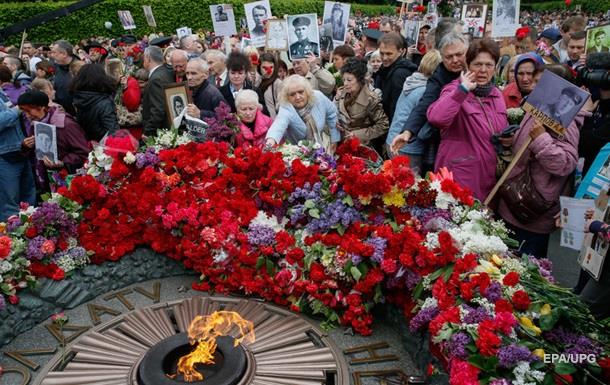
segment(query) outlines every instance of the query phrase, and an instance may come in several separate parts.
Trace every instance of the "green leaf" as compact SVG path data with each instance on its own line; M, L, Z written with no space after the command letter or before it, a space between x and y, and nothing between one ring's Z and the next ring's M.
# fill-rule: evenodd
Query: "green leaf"
M443 273L443 278L445 282L447 282L451 276L453 272L454 264L447 266L447 270Z
M306 200L304 203L304 207L307 209L311 209L315 207L315 202L312 200Z
M352 205L353 207L354 203L352 197L350 195L346 195L341 202L351 207Z
M542 384L543 385L555 385L555 382L553 374L549 373L547 373L544 378Z
M563 362L555 364L555 372L562 375L576 373L577 369L573 364L569 363L564 363Z
M261 256L257 259L257 262L255 268L257 270L261 268L265 262L265 257Z
M265 258L266 260L266 266L268 274L271 275L273 274L275 267L274 263L269 258Z
M540 322L540 328L544 331L548 331L552 330L559 319L559 312L554 309L553 309L550 314L546 315L542 315L539 320Z
M360 271L357 267L354 266L350 268L350 272L354 279L358 281L360 279L362 275Z
M424 287L423 288L423 283L424 282L420 281L413 291L413 297L414 299L418 299L421 295L423 291Z
M318 219L320 218L319 211L317 208L313 208L308 211L309 216L310 216L314 218Z

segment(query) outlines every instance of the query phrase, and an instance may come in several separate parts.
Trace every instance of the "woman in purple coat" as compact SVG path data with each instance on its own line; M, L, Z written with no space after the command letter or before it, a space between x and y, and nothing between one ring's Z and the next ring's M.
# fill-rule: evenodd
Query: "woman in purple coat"
M452 171L455 180L462 185L470 188L477 199L484 200L492 189L496 181L496 154L491 141L492 135L502 131L508 124L505 103L501 93L495 86L492 80L499 55L499 46L492 39L483 39L472 42L466 54L468 71L444 87L438 100L429 106L427 114L430 124L440 130L441 140L435 163L435 171L443 167ZM451 34L442 39L453 38Z

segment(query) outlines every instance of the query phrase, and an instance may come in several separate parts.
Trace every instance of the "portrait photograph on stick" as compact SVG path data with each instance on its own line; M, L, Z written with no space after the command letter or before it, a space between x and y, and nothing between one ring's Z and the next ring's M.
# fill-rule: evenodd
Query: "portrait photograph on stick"
M270 4L268 0L267 0L244 4L246 18L251 41L253 46L257 47L264 47L266 40L266 21L272 16Z
M56 126L40 122L34 122L35 147L36 159L41 160L41 161L46 157L53 163L58 163L57 137L56 134Z
M404 36L408 47L417 45L418 37L419 36L420 22L419 20L407 19L409 20L405 20L404 27Z
M130 11L126 10L120 10L118 11L117 12L122 26L123 26L124 30L131 30L136 28L135 22L132 16Z
M487 4L472 3L462 4L462 10L461 19L464 23L463 26L463 32L470 34L474 38L479 38L483 37L485 29L487 12Z
M216 36L229 36L234 35L237 33L233 8L233 6L229 4L219 4L215 5L210 5L210 13L212 17L214 32Z
M285 20L275 19L271 19L267 21L267 38L265 48L272 51L286 51L288 48L288 43L287 24Z
M319 35L316 14L303 14L299 15L292 15L288 16L289 42L290 46L289 53L291 60L304 58L312 54L319 57L320 53L319 44Z
M149 5L143 5L143 9L144 13L147 23L148 26L155 28L157 27L155 18L152 11L152 7Z
M593 53L605 52L609 52L610 42L610 24L605 24L587 30L586 45L586 54Z
M519 22L520 0L494 0L492 10L492 37L505 37L514 36L516 31L520 26Z
M327 32L331 37L335 46L343 45L345 41L349 19L350 9L350 4L346 4L337 2L325 1L324 5L323 24Z
M546 126L561 135L570 124L589 97L589 93L581 89L575 85L563 79L557 75L547 70L542 75L537 85L527 99L524 105L524 109Z
M164 86L165 101L165 105L168 118L168 122L170 126L174 123L174 119L180 115L186 107L189 102L189 96L187 90L186 83L172 83Z

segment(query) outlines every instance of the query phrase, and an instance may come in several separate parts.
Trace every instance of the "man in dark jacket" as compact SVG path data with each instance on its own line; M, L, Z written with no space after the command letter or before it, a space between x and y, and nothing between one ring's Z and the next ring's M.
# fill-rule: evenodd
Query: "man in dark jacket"
M165 99L164 86L171 83L175 80L173 71L163 65L164 61L163 52L158 46L148 46L144 52L144 68L149 71L149 78L143 93L142 103L143 131L144 135L154 135L159 128L169 127L165 105Z
M465 61L468 43L465 37L461 34L455 32L451 32L443 37L438 45L442 58L442 62L428 80L426 85L426 89L421 99L409 116L402 133L395 138L391 145L391 150L394 154L414 137L418 135L423 126L427 123L427 112L428 108L433 102L439 98L441 91L445 85L458 78L462 71L467 67ZM424 172L429 170L433 167L435 154L440 138L432 132L423 136L420 134L420 139L425 140L427 147L433 147L433 150L426 149L428 155L432 155L424 158Z
M207 79L208 67L206 62L202 59L198 58L194 58L187 63L186 76L189 89L192 90L193 104L187 105L187 114L190 116L202 118L214 117L214 109L222 102L226 102L219 90L213 84L209 83Z
M401 57L404 46L404 39L398 33L387 33L379 39L380 52L382 60L382 66L377 75L375 81L375 87L381 89L382 93L382 100L383 108L390 121L392 120L398 99L402 90L405 79L417 70L417 66L408 60Z
M69 69L73 61L77 60L73 54L73 48L71 44L65 40L57 40L52 46L51 51L51 55L55 63L55 69L54 88L56 92L55 97L55 101L63 107L65 111L72 115L75 115L75 110L72 103L73 101L70 91L70 84L72 80L72 76Z

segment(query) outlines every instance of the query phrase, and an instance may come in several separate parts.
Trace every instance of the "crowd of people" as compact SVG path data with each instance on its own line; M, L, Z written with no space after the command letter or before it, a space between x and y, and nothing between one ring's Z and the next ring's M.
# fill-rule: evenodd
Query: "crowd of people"
M21 47L2 47L0 54L0 197L0 221L18 212L19 202L34 204L49 189L52 172L72 173L82 167L92 146L123 128L139 139L154 135L157 129L170 126L164 86L185 81L190 95L187 105L180 99L173 108L200 119L212 118L218 105L226 103L242 123L234 141L237 145L266 147L306 140L317 142L332 153L340 142L354 136L384 157L407 155L415 172L421 174L446 168L481 201L487 198L501 174L499 170L500 155L512 154L531 139L523 159L512 171L508 179L527 173L533 187L548 205L534 220L524 219L500 193L489 206L514 232L523 252L545 258L550 234L554 230L560 195L571 195L570 179L580 158L584 158L585 173L602 146L609 141L610 84L583 85L579 74L584 70L610 70L610 60L602 50L593 69L585 50L586 29L605 21L605 16L562 12L537 13L521 12L521 26L512 38L493 39L487 35L477 40L467 35L459 19L444 17L435 25L421 25L416 46L406 46L402 33L404 22L396 17L351 17L345 44L289 62L285 54L248 47L241 51L243 31L226 42L209 32L190 36L124 36L114 39L95 37L73 44L64 40L37 46L26 40ZM557 135L528 113L516 131L508 124L507 109L521 107L544 71L550 71L570 82L587 88L592 97L566 126L565 135ZM37 121L56 126L57 158L37 157L34 130ZM607 303L609 286L596 282L595 293L605 289ZM590 302L602 301L598 295L588 297Z

